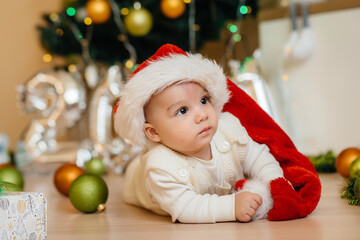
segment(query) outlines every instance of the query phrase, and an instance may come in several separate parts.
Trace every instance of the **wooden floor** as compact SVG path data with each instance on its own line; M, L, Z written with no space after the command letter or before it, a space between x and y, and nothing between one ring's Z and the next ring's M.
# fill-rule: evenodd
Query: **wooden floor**
M360 206L349 206L346 200L340 198L339 192L344 183L344 179L337 174L321 174L320 176L323 187L321 200L316 210L308 218L279 222L271 222L267 220L261 220L248 223L240 223L234 222L210 224L188 224L172 223L170 218L158 216L148 211L124 204L121 197L121 192L123 177L111 174L105 176L105 180L108 184L110 192L106 212L91 214L84 214L79 212L71 205L70 200L57 192L52 181L52 175L33 175L26 174L26 191L38 191L46 194L48 202L48 239L52 240L61 239L84 239L88 240L99 239L139 239L143 240L162 239L204 239L208 240L213 239L274 239L278 240L285 239L304 239L308 240L315 239L360 239Z

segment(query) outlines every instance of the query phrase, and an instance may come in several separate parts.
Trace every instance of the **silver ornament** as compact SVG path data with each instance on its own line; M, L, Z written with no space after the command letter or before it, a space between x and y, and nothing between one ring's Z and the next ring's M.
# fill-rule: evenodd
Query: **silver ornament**
M76 72L70 73L64 70L58 70L50 69L38 73L24 84L18 87L19 101L19 106L25 114L37 114L34 118L23 131L21 138L18 143L17 149L15 155L18 166L25 165L31 161L40 162L46 162L69 161L69 157L76 157L76 144L70 143L59 144L58 138L65 135L68 129L72 127L81 118L82 114L86 107L86 94L85 89L81 81L80 74Z
M230 79L239 87L248 94L251 98L257 102L257 104L277 122L279 121L279 116L278 116L274 101L271 95L271 93L267 84L260 74L258 64L255 58L252 58L246 65L242 71L240 69L241 65L239 61L235 60L229 60L229 66L232 73L232 77ZM259 54L258 52L254 52L255 57Z
M119 96L122 85L123 79L120 67L118 66L112 66L108 68L107 73L99 85L96 89L93 95L90 103L89 116L89 135L94 145L94 148L100 153L104 150L108 150L110 145L113 138L112 129L112 116L113 106L116 100Z
M127 143L123 140L113 134L113 107L120 95L126 73L124 73L122 67L117 65L109 67L106 74L94 92L90 103L89 116L89 134L91 143L91 147L87 147L87 152L91 153L92 157L100 157L108 167L117 173L121 174L124 170L126 166L136 155L140 150ZM80 156L87 155L84 150ZM79 163L85 160L78 159Z
M99 72L98 68L95 63L90 62L85 68L85 79L88 86L91 89L95 88L98 85L100 76L99 77Z

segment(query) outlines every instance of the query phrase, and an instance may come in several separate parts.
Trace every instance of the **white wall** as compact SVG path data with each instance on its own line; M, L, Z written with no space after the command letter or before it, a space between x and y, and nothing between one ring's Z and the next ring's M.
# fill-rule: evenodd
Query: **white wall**
M280 52L290 33L291 26L289 18L272 20L260 22L259 28L260 40L260 45L262 52L264 70L273 90L278 98L278 104L285 103L280 109L284 113L282 125L292 138L299 150L306 154L317 154L331 149L338 152L347 147L354 146L360 148L360 13L360 8L321 13L310 15L310 24L316 40L316 50L304 63L283 66ZM289 76L288 82L282 82L280 76L285 73ZM301 22L299 18L299 25L301 28ZM282 89L280 94L279 89Z

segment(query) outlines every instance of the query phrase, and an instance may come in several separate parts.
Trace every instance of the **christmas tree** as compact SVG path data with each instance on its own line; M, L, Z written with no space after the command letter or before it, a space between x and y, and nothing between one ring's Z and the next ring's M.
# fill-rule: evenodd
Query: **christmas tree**
M81 54L85 61L96 61L110 64L119 63L124 63L130 59L135 63L140 63L153 54L155 50L165 43L172 43L187 51L197 51L206 41L218 39L221 30L226 26L233 35L233 41L240 41L241 37L236 24L224 25L230 20L237 21L245 16L256 16L257 8L256 1L243 0L144 0L137 2L131 0L64 0L62 10L58 13L51 13L44 15L45 24L39 27L42 46L52 55L69 56L75 54ZM129 68L136 66L130 63Z

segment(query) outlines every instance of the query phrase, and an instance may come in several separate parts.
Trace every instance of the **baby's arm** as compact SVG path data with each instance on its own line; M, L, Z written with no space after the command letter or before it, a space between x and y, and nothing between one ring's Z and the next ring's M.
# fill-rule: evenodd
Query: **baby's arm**
M278 162L269 151L269 148L264 144L259 144L251 139L250 138L247 147L247 153L245 159L242 163L243 169L245 174L250 178L255 178L264 181L270 181L279 177L283 177L283 172Z
M256 193L260 195L262 199L262 203L255 214L252 219L259 219L266 218L269 211L273 206L273 201L272 196L270 192L270 182L276 178L283 177L283 173L282 169L279 164L269 151L268 147L265 145L257 143L250 139L247 145L247 153L245 159L242 163L244 173L249 179L243 186L241 191L246 191Z
M237 220L241 222L248 222L252 219L260 205L262 204L262 198L258 194L244 191L246 192L241 192L235 195L235 215Z
M160 170L151 170L146 179L146 188L152 197L154 202L157 202L164 211L171 215L173 222L177 220L184 223L211 223L227 221L235 221L235 194L220 196L213 194L199 194L194 191L194 189L183 183L178 182L169 174Z

